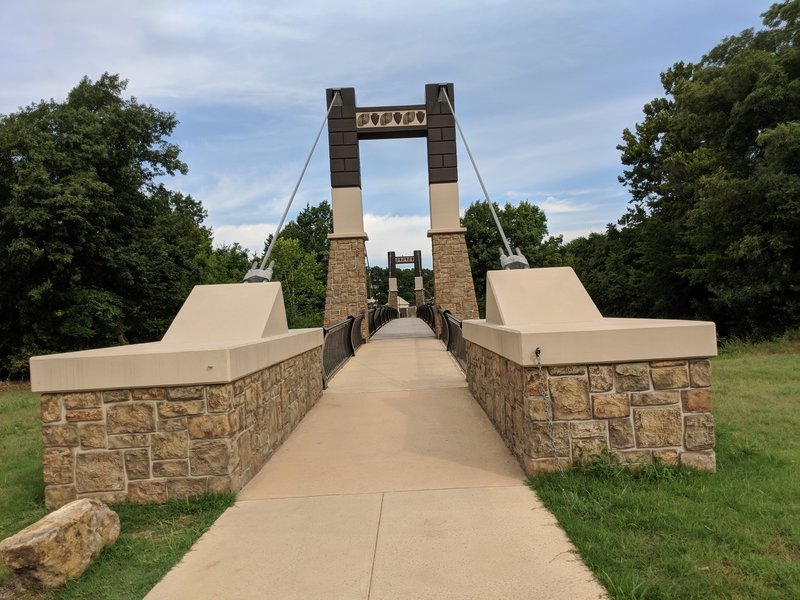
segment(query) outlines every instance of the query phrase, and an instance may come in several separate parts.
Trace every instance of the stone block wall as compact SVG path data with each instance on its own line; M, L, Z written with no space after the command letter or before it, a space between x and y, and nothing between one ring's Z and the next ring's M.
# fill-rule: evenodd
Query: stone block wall
M364 239L359 237L352 238L330 238L328 272L324 321L325 326L337 323L345 319L349 316L366 315L367 307L367 289ZM362 324L362 336L368 340L367 323L366 317Z
M452 233L431 233L433 259L435 304L439 306L444 310L450 310L458 319L478 319L479 315L464 233L460 232Z
M673 465L681 464L701 470L715 471L715 430L712 409L711 374L709 360L682 360L543 367L541 375L537 367L524 367L474 343L467 342L467 378L470 391L483 408L504 440L529 476L557 470L559 461L564 468L597 456L611 456L622 463L635 465L656 460Z
M214 492L237 491L255 474L322 395L322 348L316 348L227 384L41 394L41 413L43 422L45 501L48 508L56 508L78 498L91 497L110 503L156 503Z

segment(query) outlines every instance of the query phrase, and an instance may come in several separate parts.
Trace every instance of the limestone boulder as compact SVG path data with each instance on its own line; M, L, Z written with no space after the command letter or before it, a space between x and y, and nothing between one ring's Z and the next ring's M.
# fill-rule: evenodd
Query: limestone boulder
M81 499L72 502L55 511L18 533L0 542L0 554L8 569L17 577L23 586L40 586L53 589L59 587L69 580L79 577L87 568L104 547L115 543L120 531L119 516L100 501L91 499Z

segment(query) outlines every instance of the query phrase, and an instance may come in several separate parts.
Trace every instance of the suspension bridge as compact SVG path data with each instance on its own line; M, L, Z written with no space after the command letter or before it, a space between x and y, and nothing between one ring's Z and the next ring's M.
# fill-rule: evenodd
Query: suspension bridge
M459 208L456 132L460 134L485 193L485 187L455 115L453 84L428 84L422 105L358 107L353 88L328 89L326 115L303 170L327 124L333 211L324 328L288 330L281 284L272 280L268 250L240 284L195 287L161 341L31 358L31 389L42 393L45 501L53 509L85 496L115 502L156 503L222 491L238 492L238 500L149 595L150 600L165 598L602 598L605 592L583 565L555 521L524 483L525 477L562 471L598 456L635 466L655 461L714 471L716 464L709 358L717 354L713 322L604 318L571 268L531 269L498 225L500 270L487 272L486 319L479 317ZM417 293L415 318L399 319L394 305L368 309L359 140L425 137L427 147L434 287L432 303ZM302 172L281 221L281 226L303 177Z
M523 472L469 392L460 365L421 318L391 319L333 376L320 401L266 465L239 493L236 505L227 511L176 568L146 596L148 600L183 598L226 598L437 599L585 599L606 597L552 516L524 483Z

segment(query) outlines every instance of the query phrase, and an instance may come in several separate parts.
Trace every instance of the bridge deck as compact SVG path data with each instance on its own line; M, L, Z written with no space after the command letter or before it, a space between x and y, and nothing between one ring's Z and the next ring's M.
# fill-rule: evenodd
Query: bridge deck
M606 597L550 514L524 484L522 472L467 389L461 369L420 319L400 319L386 324L335 377L321 399L262 470L240 493L236 505L225 513L176 568L146 597L151 600L171 598L391 599L590 598Z

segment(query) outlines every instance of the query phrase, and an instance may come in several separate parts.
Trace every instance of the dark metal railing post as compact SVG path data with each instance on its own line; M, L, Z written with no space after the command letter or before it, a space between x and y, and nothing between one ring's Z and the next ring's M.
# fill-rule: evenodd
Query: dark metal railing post
M417 316L420 318L435 332L435 319L434 308L432 304L426 303L417 308Z
M355 355L355 351L364 343L364 339L361 333L361 325L364 319L364 314L360 314L353 319L350 335L351 346L353 351L353 355Z
M440 338L445 346L446 350L452 354L462 369L466 372L466 344L462 330L462 321L457 318L448 310L442 310L440 315L442 326Z
M384 325L395 318L399 318L399 312L391 306L379 306L368 310L368 329L370 338Z
M441 330L439 334L439 338L448 348L449 342L449 328L447 324L446 315L450 311L443 310L438 307L437 311L439 315L439 319L441 324Z
M350 357L355 355L356 345L352 339L354 325L357 321L360 329L360 321L352 315L340 322L323 328L323 386L327 387L328 382Z

